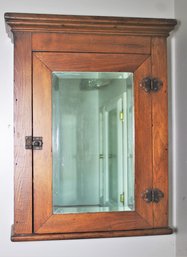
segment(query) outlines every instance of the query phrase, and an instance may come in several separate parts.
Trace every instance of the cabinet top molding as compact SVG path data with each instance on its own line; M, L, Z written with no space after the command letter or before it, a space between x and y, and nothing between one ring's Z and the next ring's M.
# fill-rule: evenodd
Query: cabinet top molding
M167 19L145 18L114 17L100 16L88 16L66 15L42 14L13 13L5 13L5 20L7 24L10 28L12 32L20 31L29 32L52 32L75 33L103 34L132 35L162 36L167 37L177 23L176 19Z

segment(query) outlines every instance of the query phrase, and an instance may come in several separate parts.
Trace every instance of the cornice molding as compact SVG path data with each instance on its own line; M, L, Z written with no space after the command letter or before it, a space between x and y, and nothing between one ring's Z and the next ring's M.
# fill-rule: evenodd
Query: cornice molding
M37 14L15 13L5 13L5 19L6 23L10 28L13 33L18 31L29 32L49 32L78 33L101 34L134 35L163 36L167 37L169 33L174 27L178 22L174 19L166 19L144 18L104 17L106 16L85 16L65 15L43 14Z

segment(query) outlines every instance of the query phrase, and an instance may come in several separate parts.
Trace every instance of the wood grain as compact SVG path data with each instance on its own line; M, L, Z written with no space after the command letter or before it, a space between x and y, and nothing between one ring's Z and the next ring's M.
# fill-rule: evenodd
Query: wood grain
M51 123L52 125L51 118L51 73L43 63L34 55L33 58L33 135L43 137L43 145L42 150L33 150L33 163L34 197L34 226L35 232L52 214L52 162Z
M31 233L32 231L32 151L25 150L25 136L32 136L32 123L31 82L31 33L26 33L20 32L16 34L14 40L15 44L14 67L14 124L14 165L15 169L14 178L14 223L15 225L14 229L16 234Z
M158 78L163 81L163 86L160 91L152 94L152 118L153 148L153 184L154 188L157 188L163 192L164 196L159 203L155 203L153 207L154 215L154 226L157 227L168 226L168 105L167 82L167 59L166 52L167 54L166 43L166 38L152 38L152 76Z
M75 52L85 52L108 53L129 53L150 54L151 47L150 49L151 37L135 36L117 36L107 35L77 34L69 33L71 34L53 33L33 33L32 38L32 47L34 51L40 51Z
M51 53L53 52L45 53L40 52L35 54L50 70L55 71L91 71L100 72L98 71L105 72L132 72L136 70L138 66L140 66L150 55L137 54L139 55L133 54L107 54L85 53Z
M78 232L76 233L83 232L109 231L123 230L127 230L145 228L150 228L150 226L145 219L142 218L139 214L134 211L129 212L117 212L95 213L71 214L64 214L52 215L36 232L37 234L44 233L61 233L61 232L65 233Z

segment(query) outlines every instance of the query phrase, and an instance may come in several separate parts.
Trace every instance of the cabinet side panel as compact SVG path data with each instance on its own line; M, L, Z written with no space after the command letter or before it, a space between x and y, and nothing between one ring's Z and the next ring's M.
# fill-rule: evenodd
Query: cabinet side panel
M32 126L31 122L32 118L31 103L31 33L15 32L15 53L14 60L15 64L14 75L15 80L14 99L14 119L15 123L14 132L14 140L15 144L14 157L15 174L14 178L15 182L14 195L14 228L15 234L32 233L32 150L25 150L25 136L32 136Z
M152 38L152 76L162 80L163 84L162 88L157 92L152 94L152 121L153 125L152 129L153 143L153 187L161 190L164 194L164 198L161 199L159 203L154 203L153 207L154 219L154 226L157 227L167 226L168 222L168 106L167 83L167 62L166 51L167 53L166 44L166 38L158 37Z

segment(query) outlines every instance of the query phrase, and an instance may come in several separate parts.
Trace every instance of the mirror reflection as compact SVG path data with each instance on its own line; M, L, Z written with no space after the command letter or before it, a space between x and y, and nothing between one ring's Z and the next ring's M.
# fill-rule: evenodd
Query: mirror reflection
M133 74L125 72L52 72L52 142L53 176L53 214L99 212L126 211L130 211L134 210L134 107L133 84Z

